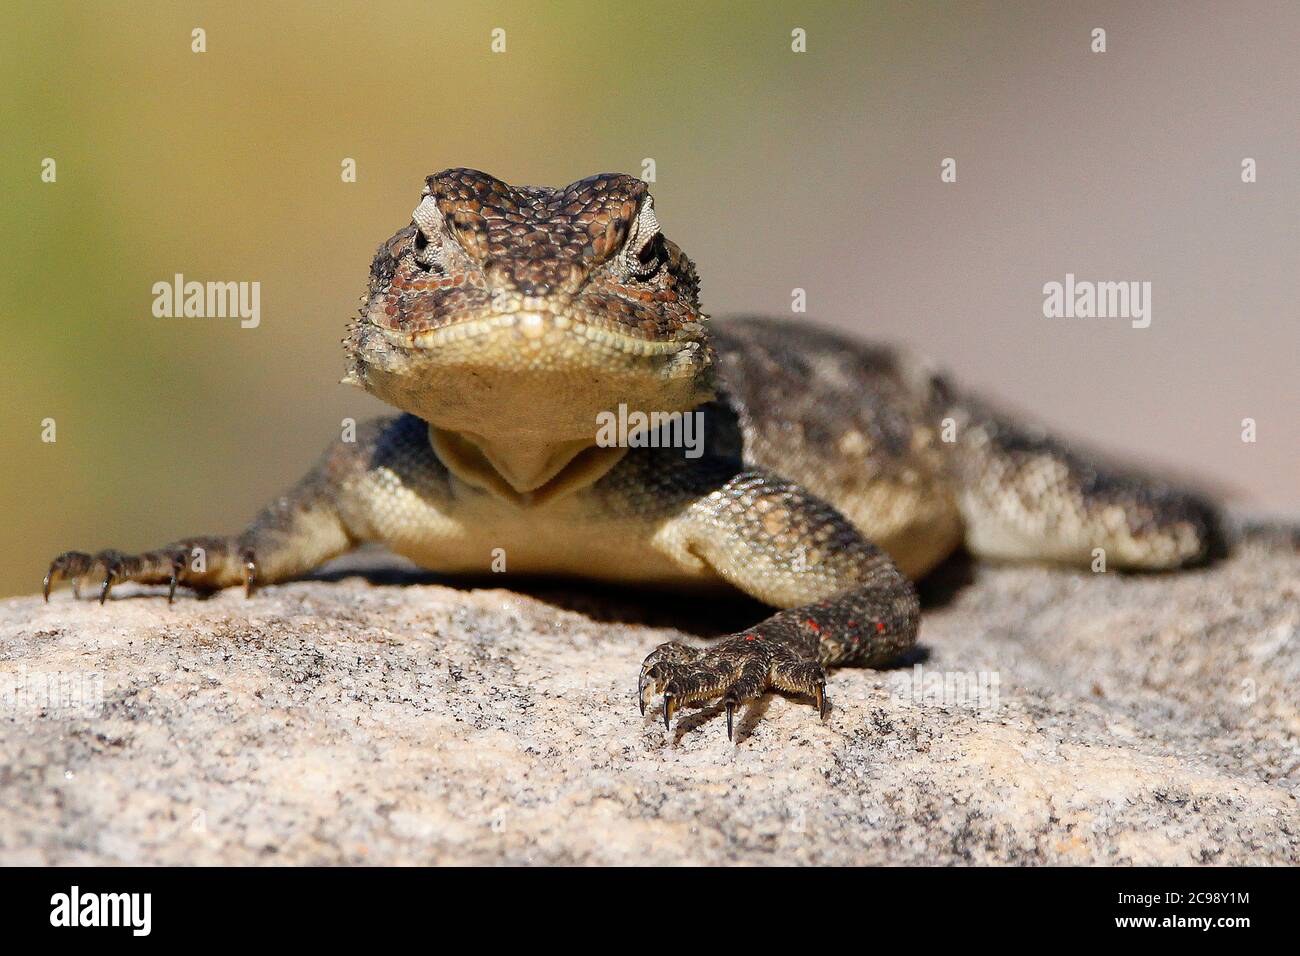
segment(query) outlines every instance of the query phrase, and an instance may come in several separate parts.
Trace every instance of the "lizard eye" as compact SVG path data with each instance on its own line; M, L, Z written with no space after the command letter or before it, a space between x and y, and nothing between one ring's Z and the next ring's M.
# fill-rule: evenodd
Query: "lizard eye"
M660 227L654 212L652 199L647 196L636 219L633 224L622 255L623 263L630 273L639 278L647 278L657 270L661 261Z
M443 226L443 217L433 196L426 196L412 214L413 221L417 228L413 241L414 256L418 264L427 269L435 265L438 261L441 250L441 238Z

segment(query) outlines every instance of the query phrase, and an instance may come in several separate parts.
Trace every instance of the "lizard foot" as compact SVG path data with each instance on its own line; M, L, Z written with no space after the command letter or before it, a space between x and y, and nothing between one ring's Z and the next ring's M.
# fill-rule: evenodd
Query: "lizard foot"
M78 583L85 577L99 582L99 603L103 605L116 582L131 581L148 584L168 584L168 604L173 602L177 585L182 584L200 591L213 590L226 585L228 558L226 544L219 539L194 539L159 550L130 554L109 549L93 554L77 551L64 552L52 561L43 580L43 597L48 602L52 586L61 580L69 580L79 597ZM238 562L247 594L251 593L257 577L257 561L251 549L239 553Z
M756 628L730 637L713 647L701 650L674 641L660 645L643 662L638 683L638 698L643 715L650 697L657 693L663 693L663 717L666 729L678 707L700 700L720 697L726 709L728 738L732 740L734 714L738 704L757 698L770 688L812 696L822 718L826 714L825 673L822 664L776 638L764 635Z

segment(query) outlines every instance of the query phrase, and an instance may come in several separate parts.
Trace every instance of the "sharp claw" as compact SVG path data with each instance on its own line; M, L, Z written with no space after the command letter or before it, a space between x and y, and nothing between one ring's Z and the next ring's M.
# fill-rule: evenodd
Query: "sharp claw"
M826 716L826 700L824 684L819 683L814 688L814 695L817 708L819 712L819 718L824 720Z
M48 571L43 580L43 595L45 603L48 603L50 594L52 580L50 579L53 572L53 567Z
M175 584L181 573L181 569L185 564L185 558L172 558L172 576L166 584L166 602L171 605L175 600Z
M676 698L670 693L664 695L663 712L664 725L666 730L671 730L670 723L673 714L676 708Z
M736 706L734 701L728 700L725 705L726 709L728 739L733 741L733 717Z
M638 695L638 700L641 716L644 716L647 704L645 693L647 670L643 668L638 680L638 685L637 689Z
M251 551L244 554L244 572L245 594L246 598L251 597L257 577L257 566L255 557Z
M100 606L104 605L113 583L114 574L111 568L107 573L101 585L101 592L99 600Z

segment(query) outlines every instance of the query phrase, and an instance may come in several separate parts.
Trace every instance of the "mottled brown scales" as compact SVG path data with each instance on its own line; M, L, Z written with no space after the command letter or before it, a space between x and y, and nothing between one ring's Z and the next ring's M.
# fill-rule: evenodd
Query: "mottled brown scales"
M637 689L643 711L652 693L663 694L663 719L694 700L722 698L730 731L735 707L773 688L810 697L824 713L825 668L842 664L877 666L894 661L916 641L920 612L911 582L963 543L977 555L1088 564L1100 548L1112 568L1163 569L1200 561L1218 540L1213 508L1163 483L1104 466L959 394L926 363L893 350L865 345L802 323L747 318L712 322L700 310L695 264L661 232L647 185L629 176L603 173L558 189L513 186L474 170L452 169L429 177L411 222L378 248L360 315L349 327L347 380L386 400L403 413L360 428L356 442L332 445L316 468L237 536L189 538L144 554L66 552L52 563L45 583L88 577L100 583L101 602L116 581L131 580L200 590L287 581L364 542L379 543L435 571L482 573L503 547L510 571L699 588L734 587L780 610L755 626L705 648L665 643L643 662ZM600 446L598 417L621 406L643 412L697 412L703 419L703 449Z

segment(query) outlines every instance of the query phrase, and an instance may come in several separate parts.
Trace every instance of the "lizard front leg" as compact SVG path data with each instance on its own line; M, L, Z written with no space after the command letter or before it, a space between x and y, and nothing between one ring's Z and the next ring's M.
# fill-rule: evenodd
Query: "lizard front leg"
M736 706L773 688L811 696L823 716L825 712L825 668L842 664L881 665L896 659L916 642L920 608L913 588L884 552L867 541L840 513L799 486L765 472L747 471L735 476L691 505L668 525L660 543L683 562L703 562L730 583L763 602L785 609L705 650L674 642L659 646L644 661L637 689L643 714L651 691L664 694L663 713L666 726L679 705L720 696L726 708L729 737Z
M42 587L47 602L52 587L61 580L91 580L98 585L100 603L106 600L114 584L127 581L168 585L170 603L178 585L204 592L242 585L250 594L255 586L298 578L334 557L350 550L366 537L366 529L350 518L349 500L358 479L366 473L377 447L397 428L400 419L390 418L371 422L359 428L356 442L339 441L330 446L314 469L296 485L265 508L243 533L227 536L200 536L185 538L161 548L133 554L110 549L92 553L68 550L50 563Z

